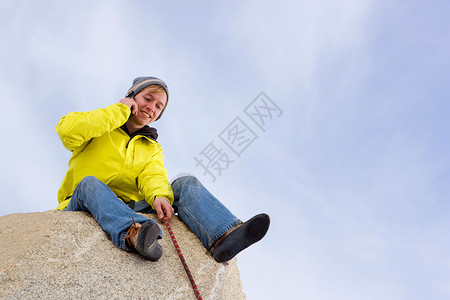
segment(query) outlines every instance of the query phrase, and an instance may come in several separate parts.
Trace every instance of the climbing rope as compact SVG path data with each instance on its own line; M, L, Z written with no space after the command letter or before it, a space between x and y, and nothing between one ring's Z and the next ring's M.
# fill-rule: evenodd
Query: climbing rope
M193 288L195 294L198 300L203 300L201 296L192 274L182 253L173 233L168 221L166 217L164 217L163 220L171 238L175 248L182 263L188 277Z

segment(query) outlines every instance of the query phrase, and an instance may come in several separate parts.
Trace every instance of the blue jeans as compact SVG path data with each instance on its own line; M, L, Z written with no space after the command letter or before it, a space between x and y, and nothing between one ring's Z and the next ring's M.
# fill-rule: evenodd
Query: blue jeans
M209 250L215 241L230 229L241 222L193 176L183 176L175 180L172 184L175 199L173 206L178 216L198 237L206 249ZM124 203L104 184L94 177L90 176L83 179L76 188L66 210L79 211L89 211L94 217L103 229L110 235L113 242L117 247L127 250L131 250L126 245L123 239L128 229L132 223L132 216L138 224L151 220L135 212L150 213L156 212L144 200L136 202L133 209L132 209Z
M237 218L216 198L202 185L198 179L192 176L184 176L175 180L172 185L175 200L173 206L178 216L198 237L206 249L209 250L215 241L229 230L242 222Z
M143 223L149 221L156 222L142 215L138 214L134 211L118 198L110 188L93 176L89 176L84 178L77 186L65 211L85 211L91 213L103 230L107 232L116 246L127 251L132 251L133 249L127 246L124 239L127 231L133 222L132 217L138 223ZM162 238L162 231L160 235Z

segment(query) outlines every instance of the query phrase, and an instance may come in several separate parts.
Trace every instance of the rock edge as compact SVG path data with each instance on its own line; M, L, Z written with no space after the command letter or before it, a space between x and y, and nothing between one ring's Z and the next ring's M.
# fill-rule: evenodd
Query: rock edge
M147 261L137 254L124 251L116 247L90 214L82 212L47 211L43 212L7 215L0 217L0 299L156 299L196 299L195 295L168 233L164 225L158 222L164 236L160 243L164 250L163 256L156 262ZM226 263L217 263L201 244L197 237L175 216L170 223L182 252L186 259L203 299L245 299L235 258ZM146 215L150 218L155 219L155 215Z

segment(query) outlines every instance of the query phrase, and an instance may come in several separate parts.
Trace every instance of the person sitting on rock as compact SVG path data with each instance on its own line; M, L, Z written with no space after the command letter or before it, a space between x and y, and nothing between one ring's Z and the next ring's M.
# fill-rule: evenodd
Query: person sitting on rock
M241 251L264 237L269 227L270 219L267 214L259 214L244 223L234 215L202 185L198 179L190 175L181 176L170 184L163 163L162 147L157 141L157 129L147 126L161 117L168 103L168 87L162 80L155 77L137 77L125 97L118 102L105 108L84 112L72 112L61 118L57 125L56 130L65 148L73 153L69 161L69 167L58 192L59 210L70 211L88 211L109 235L116 246L127 251L137 251L144 257L152 261L158 260L163 252L158 240L162 238L162 233L155 221L139 213L156 213L159 220L170 220L175 213L198 237L217 262L227 262Z

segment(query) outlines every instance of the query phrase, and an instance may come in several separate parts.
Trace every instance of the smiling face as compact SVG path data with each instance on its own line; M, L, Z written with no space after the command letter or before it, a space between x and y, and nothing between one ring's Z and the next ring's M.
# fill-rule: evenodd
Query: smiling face
M133 98L138 106L138 111L137 115L132 114L129 122L135 123L133 127L143 127L153 122L158 118L165 107L167 103L167 96L163 88L157 85L151 85L140 92Z

